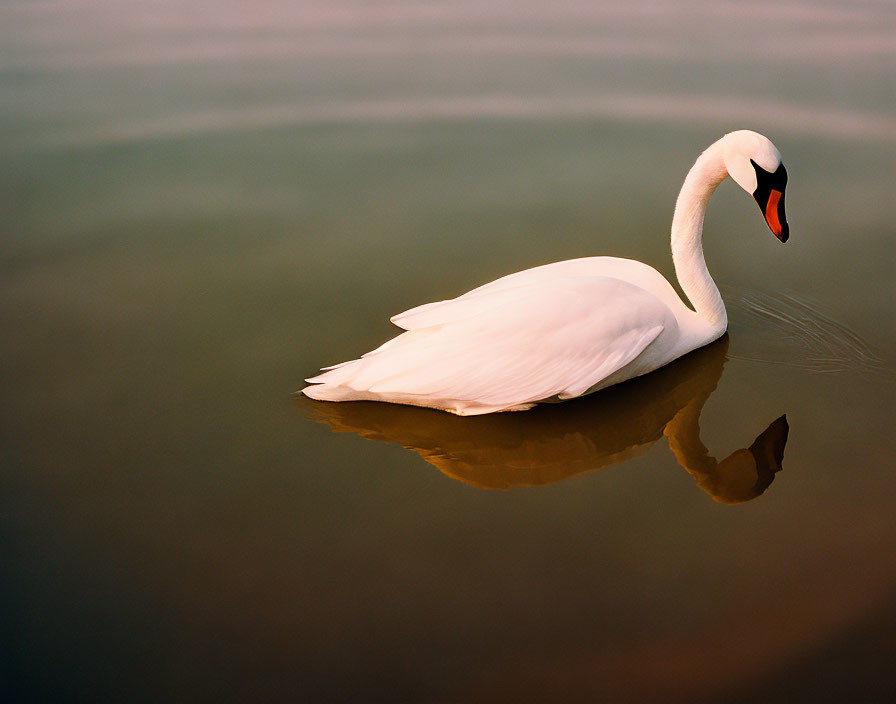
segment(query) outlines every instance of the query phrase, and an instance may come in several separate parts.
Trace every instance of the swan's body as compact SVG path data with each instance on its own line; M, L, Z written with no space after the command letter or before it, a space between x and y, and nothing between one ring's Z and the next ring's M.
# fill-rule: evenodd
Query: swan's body
M535 403L571 399L647 373L722 336L728 325L723 301L707 270L702 251L702 228L706 207L715 188L728 174L756 197L771 228L783 242L788 236L783 206L783 185L787 179L777 151L768 139L753 132L741 131L728 134L704 152L689 172L677 201L672 227L672 249L677 277L694 310L685 305L662 275L645 263L612 257L591 257L549 264L505 276L454 299L423 305L393 317L391 321L406 331L361 358L331 367L312 379L303 392L311 398L330 401L375 400L430 407L465 415L531 408Z

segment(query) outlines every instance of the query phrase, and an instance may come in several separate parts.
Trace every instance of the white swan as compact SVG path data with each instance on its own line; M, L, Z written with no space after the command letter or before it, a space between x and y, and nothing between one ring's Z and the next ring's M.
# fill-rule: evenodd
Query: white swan
M678 197L673 218L671 244L676 275L694 310L687 307L660 273L642 262L612 257L589 257L540 266L503 277L456 298L415 307L390 319L406 331L358 359L323 369L302 392L313 399L333 401L374 400L429 407L464 415L528 409L538 403L574 398L647 373L721 337L727 328L727 315L720 294L708 272L702 250L702 233L705 211L714 190L728 175L755 198L771 230L783 243L788 237L783 198L787 175L777 149L765 136L745 130L729 133L705 150L690 170Z

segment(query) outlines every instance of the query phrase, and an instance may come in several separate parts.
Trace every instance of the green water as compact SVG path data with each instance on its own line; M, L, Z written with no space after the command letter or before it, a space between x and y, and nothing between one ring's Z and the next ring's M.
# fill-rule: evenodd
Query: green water
M893 172L896 165L896 12L890 4L631 3L361 3L227 5L154 1L149 3L11 2L0 4L0 276L4 635L11 701L605 701L886 701L891 694L896 608L893 435L896 352ZM459 419L424 410L318 404L292 395L319 367L355 357L393 335L388 317L414 305L453 296L506 273L551 261L604 253L641 259L673 277L668 238L672 207L685 173L702 148L736 127L760 130L779 146L790 176L787 207L792 239L782 246L769 232L751 199L729 181L714 195L705 224L706 260L727 301L731 321L728 340L653 377L560 407L497 418ZM783 413L790 425L780 467L737 466L678 460L668 445L697 435L719 462L757 440Z

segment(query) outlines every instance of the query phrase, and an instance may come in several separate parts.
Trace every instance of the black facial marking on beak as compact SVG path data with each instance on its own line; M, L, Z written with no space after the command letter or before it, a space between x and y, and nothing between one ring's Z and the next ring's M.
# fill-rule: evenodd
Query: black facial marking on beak
M751 159L757 178L757 187L753 195L763 214L769 227L781 242L786 242L789 236L789 227L786 220L784 196L787 179L787 172L782 162L773 174L767 171Z

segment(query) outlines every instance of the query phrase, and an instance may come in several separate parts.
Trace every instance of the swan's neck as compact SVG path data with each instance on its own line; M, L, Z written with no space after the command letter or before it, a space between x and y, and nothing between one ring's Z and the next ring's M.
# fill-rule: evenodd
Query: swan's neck
M702 248L702 235L705 212L710 199L715 189L728 175L724 162L720 142L715 142L699 157L687 175L677 200L672 223L671 242L675 272L681 287L700 319L709 325L720 334L727 328L727 316L721 296L707 269Z

